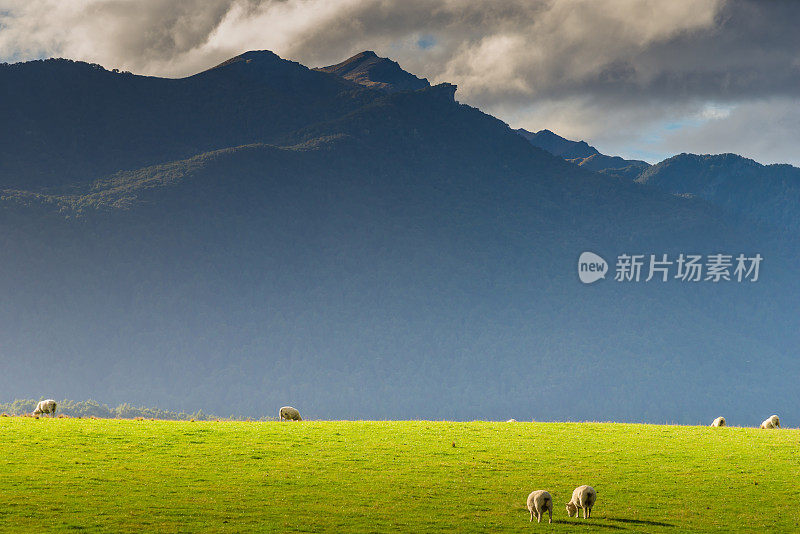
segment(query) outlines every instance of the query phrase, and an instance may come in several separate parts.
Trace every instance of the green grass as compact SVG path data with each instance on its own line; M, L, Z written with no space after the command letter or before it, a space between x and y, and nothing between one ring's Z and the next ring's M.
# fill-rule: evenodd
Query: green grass
M580 423L326 422L181 422L114 420L4 418L0 418L0 531L29 532L99 531L104 532L253 532L276 531L331 532L382 532L607 531L652 532L716 531L785 532L800 530L800 430L778 430ZM593 484L599 495L592 520L568 519L563 505L578 484ZM549 489L556 502L553 525L530 523L524 501L533 489Z

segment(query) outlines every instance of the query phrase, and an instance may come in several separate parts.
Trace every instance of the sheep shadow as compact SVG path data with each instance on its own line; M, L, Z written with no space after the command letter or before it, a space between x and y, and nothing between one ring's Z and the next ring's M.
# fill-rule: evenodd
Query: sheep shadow
M614 530L627 530L624 526L609 524L593 521L590 519L584 523L582 519L580 523L576 521L562 520L553 520L553 524L568 525L572 526L579 525L585 525L590 526L594 528L602 528Z
M622 518L608 517L605 519L612 521L630 524L638 525L642 525L664 527L676 527L672 524L654 521L632 519Z

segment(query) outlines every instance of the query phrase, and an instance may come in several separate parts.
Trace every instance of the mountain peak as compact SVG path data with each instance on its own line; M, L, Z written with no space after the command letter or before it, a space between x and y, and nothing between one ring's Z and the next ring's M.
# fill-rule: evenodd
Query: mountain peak
M428 80L424 78L419 78L401 68L398 63L392 60L378 56L374 51L368 50L359 53L338 64L313 69L319 71L334 74L361 85L375 89L380 89L391 92L404 91L412 91L430 87Z
M243 53L229 59L209 69L205 72L211 71L239 63L268 63L273 64L286 61L273 52L268 50L251 50Z
M562 158L566 159L583 158L587 158L595 154L599 154L599 151L584 141L572 141L564 138L547 129L540 130L534 133L521 128L515 131L534 145Z

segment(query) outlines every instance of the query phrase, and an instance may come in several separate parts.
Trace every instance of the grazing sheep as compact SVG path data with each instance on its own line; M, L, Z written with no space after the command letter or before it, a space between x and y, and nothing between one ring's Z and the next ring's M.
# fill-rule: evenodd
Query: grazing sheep
M761 423L760 428L763 429L769 429L780 428L780 423L779 419L777 415L772 415L766 420Z
M712 422L711 427L722 427L726 426L726 421L724 417L718 417Z
M541 522L541 519L545 511L549 511L549 522L552 523L553 504L551 494L544 490L536 490L529 494L527 501L527 507L531 514L530 519L531 523L535 514L537 522Z
M565 505L569 517L578 516L578 510L583 509L583 519L590 518L592 508L596 501L597 495L595 489L587 485L583 485L578 487L573 491L571 501Z
M280 420L288 420L303 421L298 410L290 406L285 406L280 408L279 412Z
M512 419L507 420L506 422L510 423L517 422L517 420L512 418Z
M52 414L52 417L55 417L57 405L56 401L52 399L48 399L39 402L36 407L33 413L34 416L37 416L41 414Z

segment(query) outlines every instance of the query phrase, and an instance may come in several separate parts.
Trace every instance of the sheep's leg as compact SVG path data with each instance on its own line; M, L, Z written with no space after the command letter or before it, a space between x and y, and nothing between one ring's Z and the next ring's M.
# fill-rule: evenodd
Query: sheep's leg
M585 506L583 509L583 518L586 519L588 518L587 514L587 510L588 510Z
M549 523L552 523L552 508L553 507L549 508Z
M537 510L536 515L537 519L537 523L539 523L541 522L541 518L542 514L541 511Z
M533 514L534 516L533 510L530 510L530 522L534 521L533 520Z

